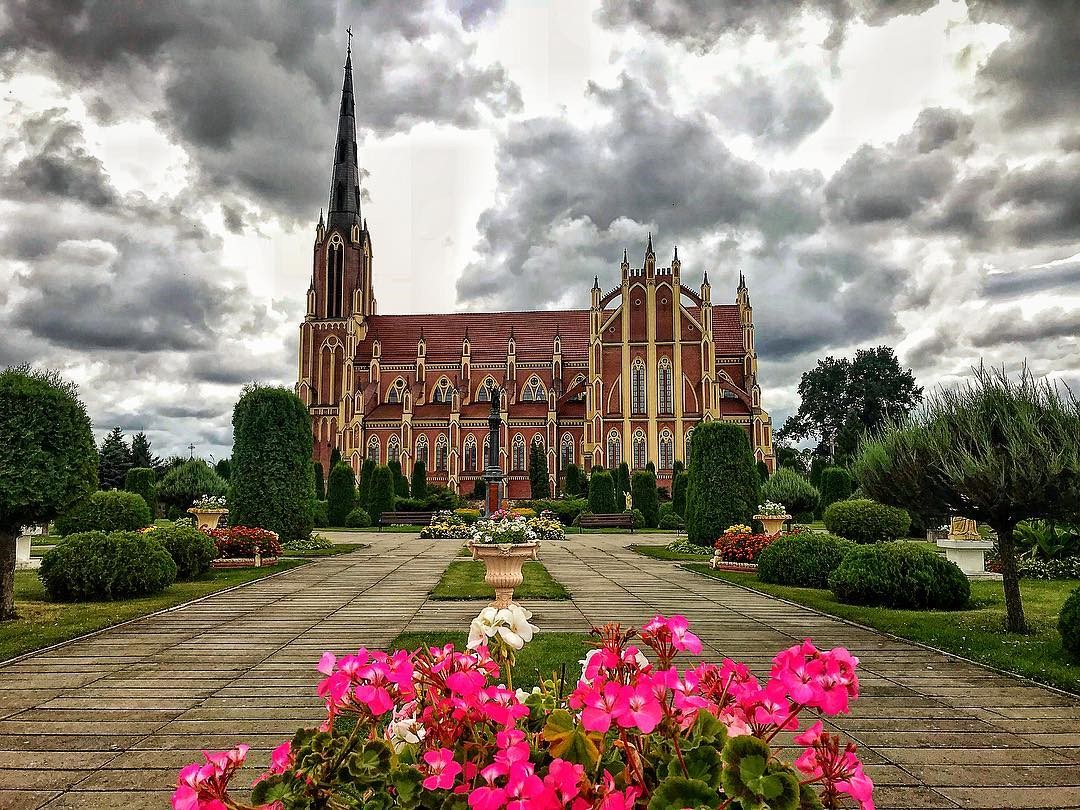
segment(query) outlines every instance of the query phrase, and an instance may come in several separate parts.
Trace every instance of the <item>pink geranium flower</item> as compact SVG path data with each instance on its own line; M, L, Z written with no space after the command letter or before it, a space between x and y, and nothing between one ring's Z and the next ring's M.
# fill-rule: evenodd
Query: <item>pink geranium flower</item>
M453 787L456 777L462 770L462 766L454 760L454 752L446 747L426 752L423 758L428 767L428 775L422 782L423 787L428 790L449 789Z

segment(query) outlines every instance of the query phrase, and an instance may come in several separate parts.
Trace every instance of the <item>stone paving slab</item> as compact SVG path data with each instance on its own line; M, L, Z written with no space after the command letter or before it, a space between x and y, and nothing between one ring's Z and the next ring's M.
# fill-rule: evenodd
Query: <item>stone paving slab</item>
M385 646L401 631L465 630L483 601L428 601L426 595L458 552L457 543L420 540L416 534L339 533L334 542L369 543L370 548L318 561L272 578L0 667L0 808L165 807L178 767L199 758L201 748L225 748L242 741L252 746L252 765L239 779L256 776L271 750L298 726L322 719L313 666L323 651ZM566 544L546 544L541 555L551 574L571 591L572 601L527 603L542 631L587 631L591 624L615 621L639 625L657 612L686 614L703 640L708 658L735 657L762 674L776 651L810 635L821 646L846 645L862 659L862 695L851 714L828 723L859 743L881 808L1080 807L1080 700L746 590L632 553L626 545L650 540L640 535L572 535Z

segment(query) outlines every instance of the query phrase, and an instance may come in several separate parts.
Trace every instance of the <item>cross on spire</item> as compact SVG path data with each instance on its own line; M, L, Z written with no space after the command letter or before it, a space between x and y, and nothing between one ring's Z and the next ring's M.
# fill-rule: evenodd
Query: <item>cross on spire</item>
M189 451L189 458L193 458L193 452L196 446L194 443L190 443L188 447Z
M353 34L351 30L351 26L346 28L347 37L348 37L347 49L347 53L351 53L351 41Z

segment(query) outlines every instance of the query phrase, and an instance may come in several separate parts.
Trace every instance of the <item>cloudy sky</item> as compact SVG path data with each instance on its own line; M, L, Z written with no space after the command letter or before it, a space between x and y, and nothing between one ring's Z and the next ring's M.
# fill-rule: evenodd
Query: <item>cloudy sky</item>
M754 302L765 404L778 425L795 406L797 378L821 356L888 343L926 386L954 383L979 362L1020 365L1080 387L1080 8L1071 2L888 0L551 0L442 0L426 2L146 2L142 0L0 0L0 364L27 362L60 369L79 384L100 434L113 425L147 432L161 454L195 445L201 454L228 455L232 404L245 381L294 382L297 326L303 315L314 225L325 202L347 25L352 25L360 150L381 313L585 306L594 273L614 285L623 246L639 257L650 229L662 260L677 242L689 284L708 269L716 300L732 299L739 271L746 273Z

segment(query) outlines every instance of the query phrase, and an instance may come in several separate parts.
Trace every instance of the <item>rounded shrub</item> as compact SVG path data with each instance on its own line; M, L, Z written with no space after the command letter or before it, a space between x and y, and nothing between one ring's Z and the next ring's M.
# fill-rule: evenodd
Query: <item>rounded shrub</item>
M640 509L635 508L631 510L633 528L636 530L641 529L646 527L646 520L643 513Z
M177 578L177 566L167 550L151 533L94 531L68 535L43 556L39 576L50 597L58 601L109 600L140 596L161 591Z
M363 528L371 526L371 517L364 509L357 507L350 511L346 518L345 526L349 528Z
M329 518L328 501L324 500L315 500L313 506L313 522L315 527L325 527L329 526Z
M1062 639L1062 645L1067 654L1073 659L1080 662L1080 588L1075 588L1064 602L1059 616L1058 629Z
M122 491L97 491L57 520L57 530L62 535L96 531L108 532L121 531L134 531L148 526L152 521L150 508L142 497L132 492Z
M837 536L818 532L804 531L779 537L763 550L757 560L758 568L757 573L760 581L777 584L825 589L829 587L829 576L841 563L847 553L856 547L853 542Z
M780 467L763 484L761 490L761 499L783 504L788 514L795 516L813 511L819 500L819 492L806 478L790 468Z
M212 560L217 556L217 550L211 538L205 533L187 525L174 525L155 528L149 535L162 544L177 566L177 580L191 580L203 575L210 569Z
M906 536L911 524L911 518L905 510L889 506L867 499L853 499L834 502L824 512L823 521L830 532L858 543L867 543L890 542Z
M960 609L966 606L970 597L970 585L968 579L955 564L925 547L911 543L891 542L857 547L848 553L829 578L829 586L839 601L854 604L913 609Z
M689 541L698 545L711 547L728 526L750 523L760 501L759 496L760 482L747 431L739 425L729 422L704 422L694 429L691 446L685 519Z
M182 513L197 499L203 496L223 496L227 494L229 485L214 469L201 459L190 459L169 470L162 478L157 488L157 493L160 500Z
M141 496L150 508L151 516L155 515L157 510L157 497L156 474L152 468L142 468L136 467L128 470L125 476L123 489Z

